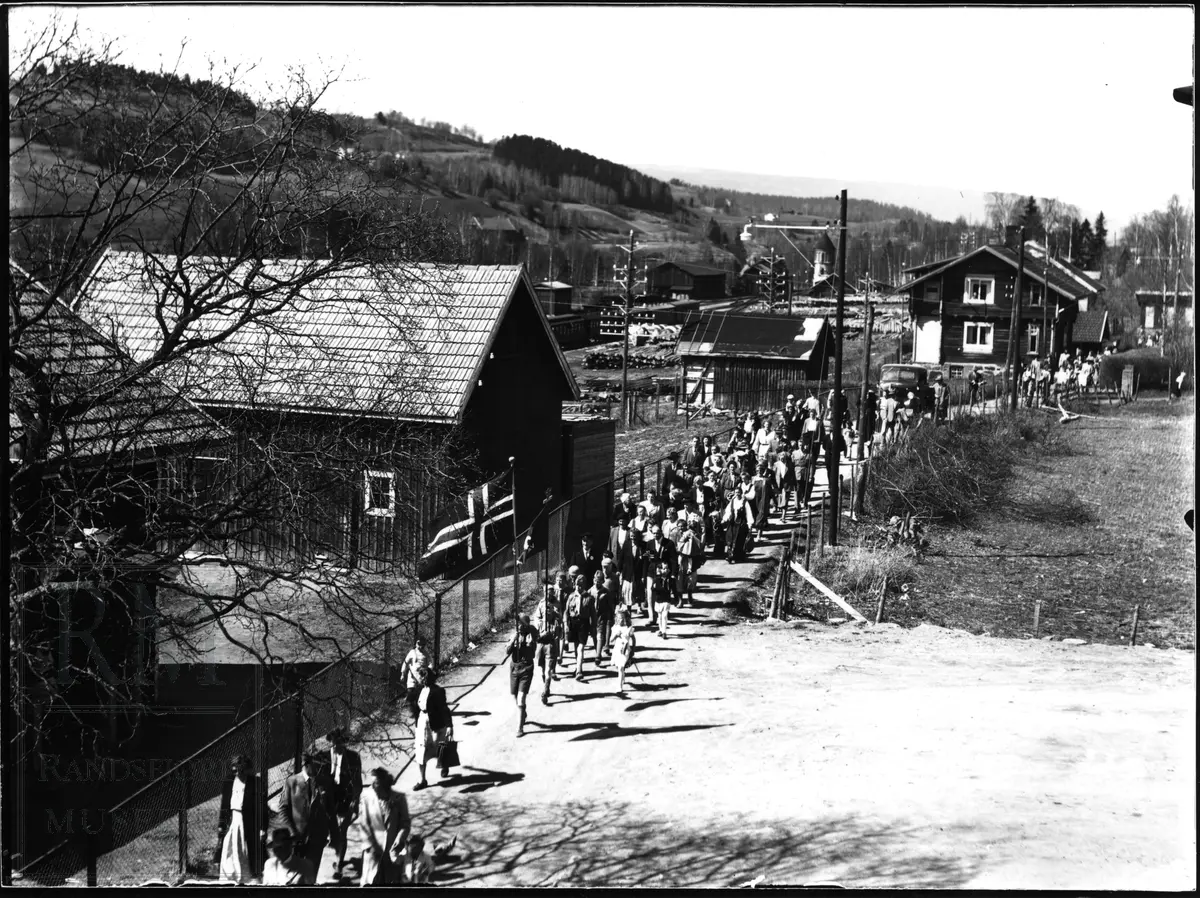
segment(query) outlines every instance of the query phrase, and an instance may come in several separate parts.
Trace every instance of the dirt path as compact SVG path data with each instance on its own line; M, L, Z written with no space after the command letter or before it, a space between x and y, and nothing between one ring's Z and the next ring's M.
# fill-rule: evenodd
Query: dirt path
M531 724L519 740L500 644L481 647L447 682L465 766L443 784L430 766L432 788L412 794L416 771L407 766L397 786L408 794L416 830L440 839L457 833L458 847L436 879L453 885L732 886L763 876L767 883L837 882L848 887L1194 888L1195 656L1189 652L991 639L933 627L767 624L729 620L722 601L754 566L709 562L702 571L703 607L681 611L665 643L642 629L638 674L625 701L615 697L615 673L586 664L587 681L559 680L549 709L531 697ZM368 767L376 763L369 745L362 747Z

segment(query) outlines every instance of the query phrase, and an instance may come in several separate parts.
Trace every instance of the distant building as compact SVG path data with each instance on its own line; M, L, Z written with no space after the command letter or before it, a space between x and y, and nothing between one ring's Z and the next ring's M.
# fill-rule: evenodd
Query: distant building
M827 372L827 361L835 349L827 318L805 318L775 315L745 315L735 312L704 312L683 324L677 349L684 371L686 401L690 404L711 402L719 408L782 408L785 395L822 380Z
M963 255L905 270L912 279L896 288L896 295L907 297L913 328L913 361L928 364L964 364L1003 367L1007 361L1018 259L1015 238L1009 245L986 245ZM1027 241L1024 263L1020 324L1017 337L1022 355L1044 355L1048 352L1074 348L1072 329L1081 305L1098 295L1104 288L1075 267L1049 257L1043 246ZM1089 336L1093 333L1090 325L1084 328Z
M574 289L572 285L559 281L545 281L534 285L534 291L547 316L567 314L572 311Z
M1146 336L1152 336L1170 325L1180 316L1186 325L1194 328L1194 308L1192 292L1157 291L1137 291L1134 296L1140 309L1140 325Z
M647 292L653 296L662 299L680 298L699 299L718 299L727 296L726 285L729 273L723 269L686 262L668 261L650 269L647 274Z
M1079 311L1070 326L1068 337L1068 344L1081 350L1086 354L1091 352L1102 353L1110 338L1109 319L1108 312L1103 310L1093 310L1091 311Z

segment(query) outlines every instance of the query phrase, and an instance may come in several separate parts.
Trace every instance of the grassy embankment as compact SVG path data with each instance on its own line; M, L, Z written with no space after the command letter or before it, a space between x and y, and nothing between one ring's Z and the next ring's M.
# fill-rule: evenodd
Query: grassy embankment
M964 424L916 434L906 446L878 454L868 501L868 520L843 524L841 548L813 558L813 573L870 618L887 575L886 620L906 626L926 623L1010 638L1033 637L1037 609L1037 636L1119 644L1129 643L1135 605L1140 606L1138 643L1195 649L1195 541L1183 518L1194 496L1193 402L1170 405L1162 401L1099 409L1098 415L1061 425L1056 414L1029 411L1015 418L979 418ZM932 518L929 548L921 559L902 549L881 549L877 525L906 506ZM822 619L841 615L806 587L794 591L797 613Z

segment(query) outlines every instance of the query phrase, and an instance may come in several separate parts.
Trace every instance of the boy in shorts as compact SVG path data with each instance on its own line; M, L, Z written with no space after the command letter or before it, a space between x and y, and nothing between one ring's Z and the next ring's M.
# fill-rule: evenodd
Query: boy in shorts
M511 656L510 687L518 709L519 717L517 737L523 736L526 719L526 698L532 682L539 636L537 629L531 625L529 615L523 612L519 617L516 630L506 650L506 657Z

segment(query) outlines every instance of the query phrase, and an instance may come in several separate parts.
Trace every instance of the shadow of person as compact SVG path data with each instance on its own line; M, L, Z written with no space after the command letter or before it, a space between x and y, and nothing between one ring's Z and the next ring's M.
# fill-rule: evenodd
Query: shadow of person
M522 781L525 777L525 773L511 773L474 767L464 766L461 770L475 771L471 774L453 773L436 784L441 788L457 788L466 786L459 790L463 793L479 793L494 788Z

